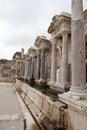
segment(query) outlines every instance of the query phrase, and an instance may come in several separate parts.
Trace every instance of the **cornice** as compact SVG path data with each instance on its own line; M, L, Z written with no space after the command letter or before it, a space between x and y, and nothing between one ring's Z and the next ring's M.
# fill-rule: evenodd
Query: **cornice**
M39 50L43 48L49 48L51 45L50 39L49 41L45 36L38 36L35 41L35 44L34 44L37 49Z
M68 25L71 24L71 15L67 13L63 12L59 15L55 15L52 19L52 21L48 29L48 33L51 34L57 30L60 30L60 27L64 25L64 24Z

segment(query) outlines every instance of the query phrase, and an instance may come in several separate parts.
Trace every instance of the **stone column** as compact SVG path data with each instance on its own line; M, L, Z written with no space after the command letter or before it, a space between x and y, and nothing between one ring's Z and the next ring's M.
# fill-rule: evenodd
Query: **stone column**
M56 55L57 51L56 45L57 47L56 42L56 41L57 40L53 39L52 44L52 54L51 67L51 81L54 82L56 81L56 66L57 62L56 64L57 57L57 53Z
M85 46L84 27L83 12L82 0L72 0L72 43L71 47L72 51L72 83L71 90L70 90L72 95L80 96L80 97L82 96L83 97L87 96L86 80L86 76L85 72L86 74L85 59Z
M19 65L19 71L20 73L19 74L21 78L23 75L22 63L20 60Z
M23 60L24 52L24 48L21 48L21 57Z
M31 78L34 78L34 57L32 57L31 60Z
M67 86L68 84L68 35L65 31L62 36L62 59L61 63L62 69L62 76L61 74L62 78L61 76L62 80L61 83L62 81L62 86L60 86L64 89L69 86Z
M22 61L22 67L21 65L22 69L21 68L22 71L22 78L24 78L25 74L25 63L26 62Z
M29 79L31 79L31 61L32 59L30 57L29 62Z
M37 54L37 61L36 74L36 80L39 80L40 76L40 53L38 49Z
M18 67L18 63L16 59L16 66L15 77L19 76L17 74Z
M27 78L28 70L28 61L25 61L25 73L24 78L26 79Z
M27 80L29 77L29 60L26 62L28 62L27 73Z
M41 65L40 76L40 80L44 80L45 68L45 48L41 48Z

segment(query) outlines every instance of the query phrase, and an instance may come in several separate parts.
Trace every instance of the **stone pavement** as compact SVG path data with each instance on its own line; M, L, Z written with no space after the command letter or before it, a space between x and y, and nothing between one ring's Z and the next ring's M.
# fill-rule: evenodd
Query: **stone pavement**
M24 125L22 112L19 104L17 99L11 86L11 84L7 83L0 83L0 130L24 130Z

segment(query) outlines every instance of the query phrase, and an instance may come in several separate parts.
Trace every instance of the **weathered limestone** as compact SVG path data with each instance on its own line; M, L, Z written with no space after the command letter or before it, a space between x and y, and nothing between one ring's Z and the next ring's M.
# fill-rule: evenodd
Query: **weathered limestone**
M32 47L28 49L29 61L29 78L30 80L35 79L35 75L33 74L36 72L33 72L37 69L34 69L34 58L36 55L36 49L33 47Z
M85 72L85 49L84 30L84 26L83 11L82 0L76 1L78 0L72 0L72 33L72 41L71 45L72 59L72 83L71 88L69 92L59 96L61 101L62 101L68 104L68 129L73 130L77 130L87 129L87 96L86 78Z
M78 3L77 0L72 0L72 47L71 45L72 53L72 84L71 89L70 91L72 95L80 96L83 97L87 96L86 78L85 60L85 47L84 26L83 13L82 0L78 0L80 1Z
M46 83L45 79L45 75L47 70L46 69L46 54L45 56L47 49L48 51L51 45L50 41L48 40L47 39L45 36L38 36L35 41L35 47L37 47L37 50L40 51L40 54L37 55L37 62L38 62L37 65L37 79L40 78L37 82L40 83L44 84L45 83ZM40 66L40 71L39 69ZM39 63L38 61L39 60Z
M41 65L40 76L40 80L43 81L44 81L45 68L45 48L41 48Z
M55 101L55 102L51 100L51 98L47 96L44 94L43 94L39 91L20 81L21 80L16 80L16 89L20 94L20 95L23 99L28 108L30 109L36 120L40 122L40 124L43 120L44 119L49 119L46 121L50 120L52 122L51 123L47 125L50 126L49 129L46 130L55 130L55 126L57 130L58 128L65 129L66 129L67 125L67 108L66 110L64 109L66 106L66 105L58 101ZM51 126L54 124L54 127ZM53 120L54 123L52 123ZM21 90L21 94L20 92Z
M64 32L62 36L63 37L62 40L63 38L62 45L62 84L61 84L63 89L67 88L68 86L67 87L68 83L68 36L67 32Z
M31 63L31 77L34 78L34 58L32 56Z
M19 59L17 60L16 61L16 68L15 77L22 78L24 78L25 70L25 61L20 59Z
M40 76L40 52L41 51L37 50L37 62L36 75L36 80L39 80Z
M28 77L29 75L28 79L31 79L31 57L29 60L29 74Z
M17 77L17 72L18 62L16 60L16 66L15 77Z
M25 73L24 78L27 79L28 73L28 61L25 61Z
M23 60L24 56L24 48L22 48L21 51L21 57Z
M62 57L62 48L60 42L61 41L58 41L57 48L57 68L56 72L57 70L56 75L56 85L58 86L62 79L61 80L62 75L61 77L62 67L61 63Z
M73 96L73 99L72 96L71 97L69 93L68 93L64 93L63 95L59 96L59 99L68 105L68 111L67 115L68 119L68 129L71 130L82 130L82 129L86 130L87 128L87 100L84 100L79 97Z
M57 42L55 38L52 42L52 53L51 66L51 82L55 82L56 80L56 55L57 57L56 51L57 47L56 49L57 43L55 42Z
M64 90L70 86L69 83L69 76L68 78L69 69L68 65L69 63L68 58L69 60L68 53L69 49L68 47L69 43L69 39L68 35L69 35L71 30L71 26L70 25L71 21L70 17L71 18L70 14L66 13L62 12L64 13L59 14L61 15L56 15L54 16L50 25L48 29L48 32L53 36L51 37L57 41L56 49L57 49L57 45L61 47L62 49L60 64L60 69L58 65L56 66L57 67L52 69L51 67L51 72L54 73L59 74L58 79L54 77L57 75L53 76L55 75L52 75L55 81L55 84L50 85L52 89L55 89L59 91L61 90L62 91L66 91ZM57 64L56 63L58 55L57 54L56 59L54 62L53 60L53 64ZM56 58L51 58L54 60ZM59 54L60 56L60 53Z
M21 62L20 66L20 70L21 76L19 77L24 78L25 70L25 61L24 60L20 62L19 60L20 64Z

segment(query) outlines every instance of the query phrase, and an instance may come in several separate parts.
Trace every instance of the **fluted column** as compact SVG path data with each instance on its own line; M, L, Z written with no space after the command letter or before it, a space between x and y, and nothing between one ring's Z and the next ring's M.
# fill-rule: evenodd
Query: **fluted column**
M62 35L62 60L61 64L62 68L62 78L61 76L62 80L62 86L60 86L64 89L67 87L68 83L68 35L65 31Z
M72 43L71 47L72 51L72 83L71 90L70 90L72 95L80 96L85 97L83 96L87 96L86 80L86 76L85 72L86 74L85 61L85 47L84 26L83 13L83 9L82 0L72 0Z
M37 61L36 74L36 80L39 80L40 76L40 53L38 49L37 54Z
M45 48L41 48L41 65L40 76L40 80L44 80L45 68Z
M56 62L57 56L56 52L57 53L56 45L57 47L56 42L56 40L53 40L52 43L52 54L51 67L51 81L54 82L56 81L56 65L57 63Z

